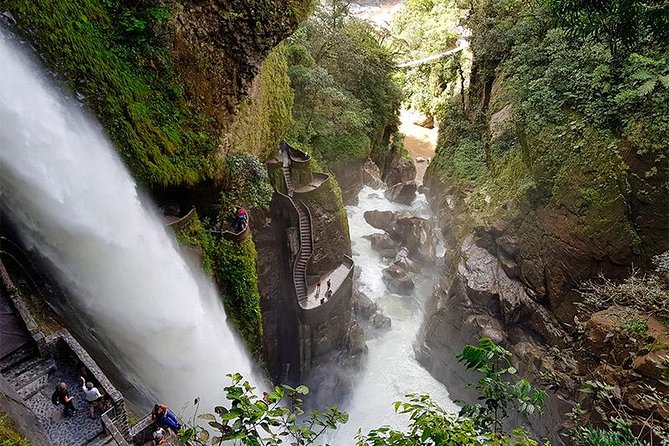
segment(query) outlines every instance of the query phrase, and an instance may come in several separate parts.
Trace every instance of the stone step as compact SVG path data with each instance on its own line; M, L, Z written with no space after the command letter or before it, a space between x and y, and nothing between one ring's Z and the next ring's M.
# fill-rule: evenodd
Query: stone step
M25 401L32 397L39 392L48 385L49 381L49 374L45 374L38 377L33 381L27 384L21 388L16 391Z
M34 362L31 368L26 370L22 373L8 378L9 381L21 395L23 388L29 388L23 392L27 394L31 392L30 396L42 388L39 388L32 392L33 388L39 384L38 381L45 377L48 381L49 374L56 370L55 362L51 359L42 359L38 362ZM47 383L45 379L44 384Z
M33 368L44 361L44 359L38 355L34 355L20 363L15 364L15 366L5 372L4 374L7 379L11 381L14 378Z
M37 355L36 349L31 345L24 345L10 354L3 358L0 362L0 373L4 374L9 370Z
M87 446L101 446L112 445L116 444L112 436L110 435L106 435L102 434L98 436L89 441L86 445Z

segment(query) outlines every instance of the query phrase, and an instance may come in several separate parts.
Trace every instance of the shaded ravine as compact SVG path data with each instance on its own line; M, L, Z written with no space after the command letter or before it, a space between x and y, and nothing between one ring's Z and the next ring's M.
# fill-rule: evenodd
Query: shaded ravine
M11 34L0 28L0 192L3 217L12 221L25 245L45 260L69 294L69 300L57 306L68 309L62 316L71 329L96 342L87 346L120 377L126 381L126 389L144 397L144 402L156 397L178 408L200 395L204 408L223 398L218 391L226 381L225 374L236 370L251 376L252 364L242 346L228 326L223 308L210 280L181 256L172 233L167 232L153 206L142 196L98 124L81 110L80 104L61 92L47 77L45 70L31 59L15 42Z
M359 205L347 207L354 260L359 273L354 286L377 304L384 314L392 318L392 329L367 340L369 351L366 363L359 375L355 377L353 395L346 409L350 415L350 421L337 432L333 443L339 445L351 444L359 427L364 432L384 424L400 427L406 424L406 419L394 414L393 403L401 399L408 393L428 393L437 402L447 409L457 410L445 387L435 379L414 359L413 344L423 319L423 305L432 292L436 277L436 271L426 268L423 273L415 278L416 290L411 296L401 296L388 292L382 278L382 270L390 264L371 248L371 243L363 236L383 231L371 227L363 218L364 212L370 210L386 210L406 212L427 218L431 217L425 196L420 194L410 207L393 203L383 197L383 190L376 190L367 186L359 193Z

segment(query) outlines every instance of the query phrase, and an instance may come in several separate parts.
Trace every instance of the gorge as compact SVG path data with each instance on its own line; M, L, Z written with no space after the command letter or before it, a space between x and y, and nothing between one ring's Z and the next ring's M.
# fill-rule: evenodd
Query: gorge
M466 6L444 0L367 2L287 0L133 2L89 0L62 2L0 0L0 275L1 326L18 323L22 345L6 350L15 329L0 329L0 443L9 417L33 444L74 444L53 432L75 428L85 415L60 420L59 409L44 406L58 380L77 366L112 398L111 405L76 444L146 444L155 425L145 416L156 401L168 403L187 427L169 441L217 445L210 433L240 444L265 445L284 434L301 444L361 445L540 444L641 446L669 441L669 272L668 55L663 23L669 24L669 7L633 1L630 10L588 9L565 0L532 3L477 0ZM308 410L337 406L349 415L314 423ZM239 373L258 389L230 386L230 373ZM593 16L634 26L602 30ZM233 219L241 207L251 216L241 229Z

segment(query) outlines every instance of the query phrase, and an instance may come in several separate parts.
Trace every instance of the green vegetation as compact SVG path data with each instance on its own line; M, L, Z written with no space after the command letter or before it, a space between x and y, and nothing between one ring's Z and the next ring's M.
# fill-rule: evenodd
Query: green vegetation
M219 204L221 211L219 218L229 219L229 211L235 204L251 209L268 209L273 192L270 184L266 166L259 160L253 156L246 153L236 153L227 156L224 163L223 190Z
M510 434L503 432L499 421L507 416L506 407L525 408L524 413L533 413L527 407L539 408L544 395L522 380L512 384L504 379L515 373L508 363L509 352L486 339L481 339L478 346L467 346L458 359L468 368L481 371L485 374L476 389L484 392L479 399L485 400L485 406L473 405L464 407L459 414L449 413L435 403L426 395L407 395L408 401L395 403L395 411L409 416L409 425L406 431L398 431L385 426L373 430L364 436L360 431L356 437L357 446L463 446L538 446L538 442L532 439L521 429L513 429ZM217 434L210 438L210 433L200 427L188 427L180 432L180 440L200 444L218 444L222 441L231 440L236 444L251 446L286 444L296 445L312 445L325 433L348 421L348 416L333 406L324 412L312 411L306 415L303 409L303 398L310 390L304 385L295 388L288 386L276 387L261 399L254 393L256 389L239 374L228 375L233 383L224 389L231 407L217 406L212 414L203 414L193 418L207 421Z
M142 2L131 7L126 2L94 0L49 1L4 0L2 4L3 9L10 10L17 18L21 31L29 35L40 53L47 57L51 66L64 76L71 88L84 95L86 103L97 113L117 149L138 180L147 186L190 185L214 175L216 162L215 153L217 142L211 121L186 99L171 62L168 48L163 44L163 33L172 13L158 2Z
M0 411L0 446L30 446L31 443L18 431L15 425L5 412Z
M259 86L257 95L252 91L251 95L242 102L239 113L230 127L225 133L226 144L231 152L236 153L241 152L255 155L263 159L275 154L278 145L286 136L292 125L292 110L294 96L287 73L286 44L280 44L271 51L264 63L257 82Z
M401 63L416 60L455 48L457 35L456 30L460 13L460 9L454 0L409 0L392 18L390 39L388 45L393 54L397 54ZM451 97L455 94L460 82L463 59L462 53L458 53L453 56L423 65L398 70L395 76L405 93L405 99L411 108L430 116L438 114Z
M391 77L393 62L389 53L379 42L379 38L372 26L351 16L346 1L336 0L317 9L315 15L300 28L288 41L287 51L289 67L288 71L295 94L293 113L295 124L288 137L299 147L305 147L317 157L329 165L342 161L365 158L388 142L383 138L397 126L400 92Z
M203 258L203 266L208 273L212 275L222 296L226 313L234 326L246 342L249 349L254 355L259 356L261 352L262 342L262 319L256 267L257 250L250 235L242 244L223 239L208 228L208 222L203 223L197 218L191 221L177 232L177 238L181 243L201 250Z
M635 37L630 51L618 61L607 43L601 41L603 30L582 32L579 38L559 26L560 17L545 3L498 0L478 0L472 3L466 24L472 31L474 63L467 101L455 96L438 117L442 124L437 156L429 171L434 179L459 191L475 219L489 223L503 213L515 210L521 213L549 206L576 217L580 223L573 230L603 247L612 242L623 243L636 253L644 249L645 238L654 236L640 230L630 211L634 195L642 194L645 200L662 202L669 192L666 146L661 143L669 138L669 61L666 41L658 41L640 18L635 29L643 38ZM668 8L660 8L653 12L667 18Z
M234 445L241 444L250 446L277 445L285 442L293 445L311 445L327 430L336 428L338 424L346 423L349 417L334 406L323 412L312 411L307 415L304 410L303 397L309 393L309 389L302 385L295 388L285 385L276 387L261 399L254 393L256 389L238 373L227 376L232 380L232 385L225 387L226 398L231 404L230 409L219 405L214 409L215 413L207 413L197 416L198 419L207 421L210 426L215 429L217 434L210 439L207 430L200 428L186 428L179 433L181 440L207 444L217 445L225 441L233 441Z
M582 287L580 291L584 299L584 304L592 311L601 310L613 305L632 307L644 314L653 315L669 327L669 283L657 274L642 275L638 271L634 271L628 278L621 282L617 282L604 278L589 281Z

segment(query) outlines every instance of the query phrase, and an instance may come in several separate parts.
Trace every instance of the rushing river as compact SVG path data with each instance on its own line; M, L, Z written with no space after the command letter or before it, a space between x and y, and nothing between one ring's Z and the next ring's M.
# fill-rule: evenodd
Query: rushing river
M410 206L393 203L384 198L383 191L366 187L359 193L359 205L347 207L352 243L353 255L359 275L355 285L362 292L376 302L385 315L392 319L392 329L378 334L367 341L369 349L367 360L361 373L356 378L352 399L347 409L350 415L350 422L338 431L336 445L350 445L359 427L364 432L384 424L400 427L406 424L406 419L394 414L393 403L404 398L406 393L429 393L433 399L447 409L458 410L451 400L445 387L437 381L414 359L413 344L423 319L423 305L432 292L436 277L434 271L426 271L414 278L417 290L410 296L401 296L388 292L382 278L382 270L390 264L371 248L371 243L363 236L383 231L371 227L363 218L364 212L370 210L386 210L409 213L430 219L430 212L424 195L420 194Z

